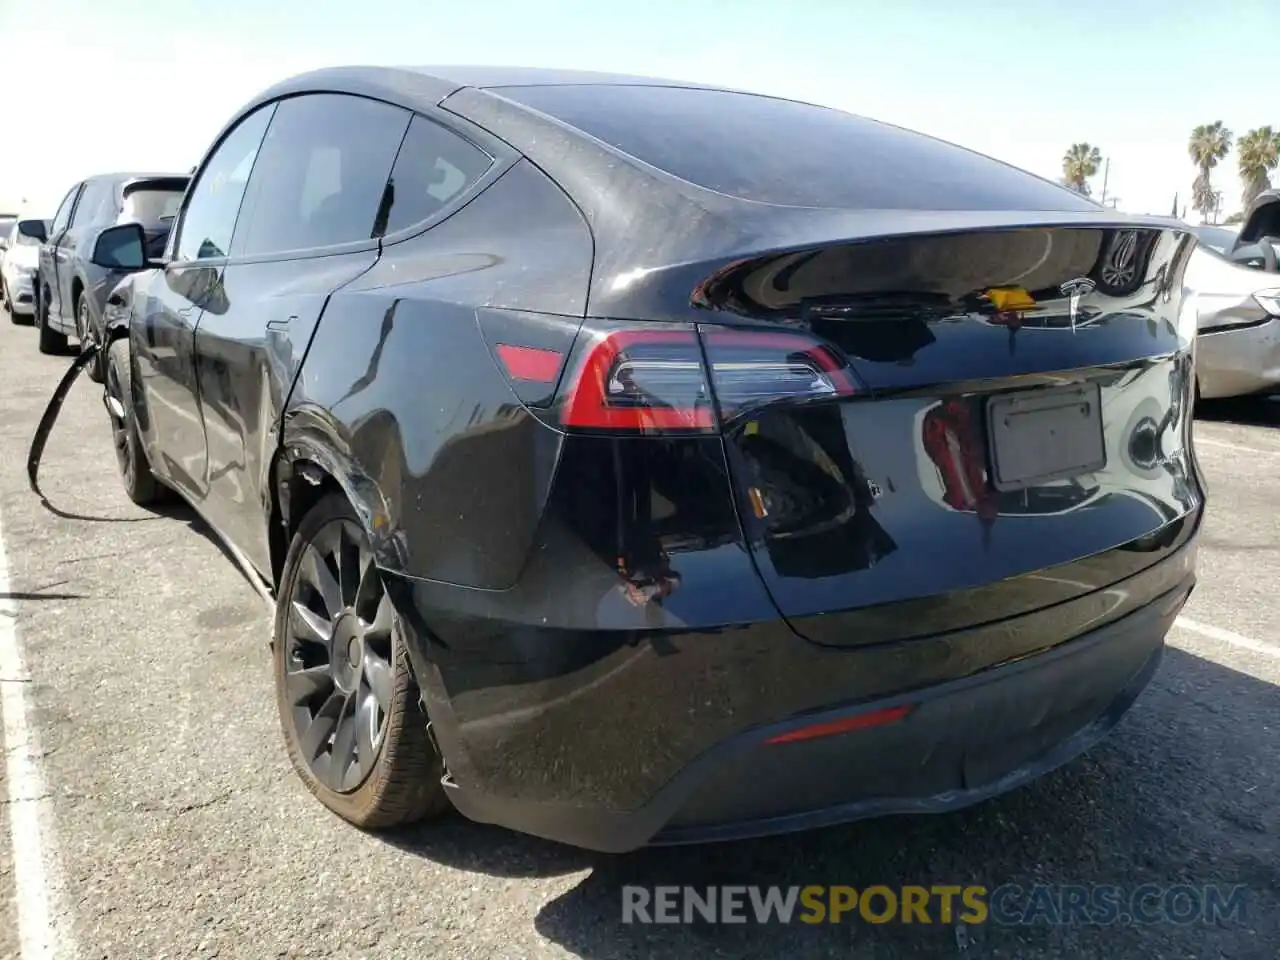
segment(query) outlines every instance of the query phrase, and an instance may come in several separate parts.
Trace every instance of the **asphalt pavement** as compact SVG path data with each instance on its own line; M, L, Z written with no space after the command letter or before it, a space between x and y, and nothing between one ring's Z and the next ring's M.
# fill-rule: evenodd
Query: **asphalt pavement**
M1200 580L1154 681L1113 736L1069 766L1009 795L948 816L889 819L778 839L610 856L589 854L453 818L440 825L375 838L328 815L289 770L273 707L266 610L254 592L188 509L153 513L129 504L119 483L99 390L84 377L75 386L46 452L41 478L55 515L28 490L24 462L34 426L69 359L38 355L34 331L0 318L0 530L8 576L0 565L0 668L6 759L0 785L0 958L483 958L940 957L1273 958L1280 949L1280 614L1274 588L1280 564L1280 403L1263 400L1206 406L1197 425L1197 448L1210 483L1211 509L1201 541ZM621 888L635 884L926 885L1008 884L1244 886L1244 912L1216 922L982 924L845 922L837 925L622 925Z

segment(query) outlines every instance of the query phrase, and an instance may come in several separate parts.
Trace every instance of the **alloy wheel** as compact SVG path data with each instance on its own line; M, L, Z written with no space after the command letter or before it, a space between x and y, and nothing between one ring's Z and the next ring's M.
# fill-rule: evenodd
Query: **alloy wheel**
M359 788L373 770L384 738L393 697L393 633L396 618L365 537L352 521L335 520L323 527L304 549L291 592L284 643L284 687L298 750L318 781L334 793L349 793Z

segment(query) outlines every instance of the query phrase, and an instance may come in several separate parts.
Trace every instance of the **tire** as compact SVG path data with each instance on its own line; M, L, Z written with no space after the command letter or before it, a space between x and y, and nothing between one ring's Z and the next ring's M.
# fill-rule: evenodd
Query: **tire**
M40 353L48 355L58 355L66 353L68 345L67 335L51 330L48 324L48 309L45 297L40 296L36 310L36 323L38 330L38 348Z
M329 810L363 830L384 829L444 815L452 806L440 782L444 767L428 735L426 719L418 705L419 690L409 663L399 619L377 572L369 542L352 507L340 494L325 495L302 519L286 556L278 597L272 644L277 706L290 761L306 787ZM335 767L334 752L344 759ZM343 556L346 563L329 562Z
M120 338L110 343L107 353L105 380L107 395L122 404L124 415L120 417L108 407L118 466L126 493L133 503L144 506L163 500L166 490L154 477L137 431L132 402L130 355L129 341L125 338Z
M82 290L76 301L77 323L77 332L83 349L87 342L89 330L89 311L88 300ZM90 363L85 372L91 381L100 384L104 382L105 374L105 366L102 361L102 354L96 360Z

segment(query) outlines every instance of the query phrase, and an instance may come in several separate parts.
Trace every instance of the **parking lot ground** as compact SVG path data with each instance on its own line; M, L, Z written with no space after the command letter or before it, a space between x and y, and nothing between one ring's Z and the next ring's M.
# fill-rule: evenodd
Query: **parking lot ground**
M490 958L931 957L1273 958L1280 940L1280 609L1274 590L1280 563L1280 404L1208 406L1196 432L1212 498L1200 560L1201 580L1154 681L1117 731L1083 758L1017 792L956 814L865 823L786 838L611 856L584 853L456 819L382 838L362 834L326 813L293 777L277 730L267 652L268 619L261 602L190 512L178 507L159 515L130 505L120 489L99 393L86 378L77 383L47 450L41 480L58 517L27 490L24 466L31 433L67 360L38 355L33 331L0 320L0 525L9 566L0 617L11 607L27 675L0 679L18 687L38 743L26 765L7 762L0 775L41 778L43 799L23 796L27 783L0 786L0 957L19 957L19 912L35 901L13 858L32 855L32 836L9 830L18 803L40 803L39 862L57 888L47 910L69 958L459 957ZM630 884L924 885L1014 884L1245 885L1245 915L1215 923L982 925L871 923L855 917L837 925L621 925L621 889ZM31 947L22 960L54 956Z

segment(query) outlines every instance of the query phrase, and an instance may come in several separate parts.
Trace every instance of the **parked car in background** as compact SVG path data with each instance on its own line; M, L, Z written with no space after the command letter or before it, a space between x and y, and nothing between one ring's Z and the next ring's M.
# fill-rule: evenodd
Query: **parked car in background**
M364 828L385 828L447 811L602 851L778 832L889 813L953 810L1016 787L1076 756L1115 726L1158 668L1168 631L1192 588L1205 491L1190 447L1194 320L1183 308L1183 270L1195 243L1184 225L1110 211L1062 187L950 144L842 112L765 96L630 77L504 68L345 68L295 77L246 104L211 145L186 194L163 260L148 256L139 226L103 230L92 255L104 269L130 268L109 333L106 399L125 491L139 504L177 490L276 598L272 664L285 747L303 784L335 813ZM1034 522L1004 514L1059 498L1072 477L1112 492L1075 511L1033 507ZM917 477L919 443L953 489L940 504Z
M105 227L125 223L141 224L150 253L162 253L172 220L180 204L189 179L187 174L116 173L92 177L73 185L60 204L40 250L36 310L40 352L53 353L64 351L71 334L82 342L90 335L101 341L103 308L107 296L125 274L95 266L90 260L97 234ZM89 374L100 380L101 369L95 364Z
M22 323L34 316L34 302L35 280L38 265L39 235L47 232L49 221L14 220L7 234L0 238L0 300L8 312L12 323ZM39 233L34 229L39 225Z
M20 217L16 214L0 214L0 238L7 237L14 224Z
M1280 390L1280 192L1272 192L1256 201L1240 231L1224 238L1220 227L1195 227L1200 242L1187 268L1184 283L1196 306L1198 333L1196 369L1198 395L1203 399L1221 399Z

